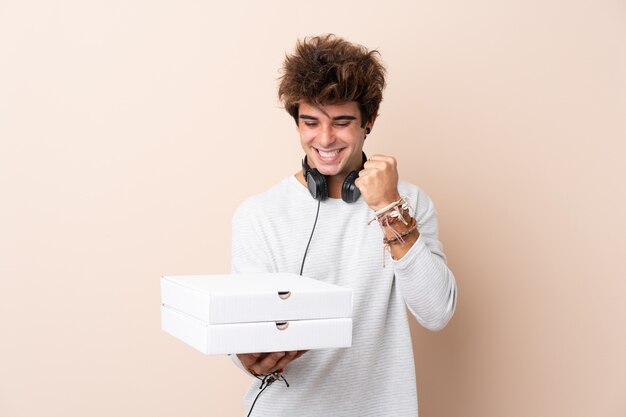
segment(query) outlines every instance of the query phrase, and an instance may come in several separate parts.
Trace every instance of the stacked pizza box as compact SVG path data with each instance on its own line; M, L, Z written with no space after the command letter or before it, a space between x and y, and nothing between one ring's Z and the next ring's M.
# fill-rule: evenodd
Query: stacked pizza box
M264 273L258 274L167 276L161 278L161 307L162 329L205 354L225 354L266 352L350 347L352 339L352 290L332 284L290 273Z

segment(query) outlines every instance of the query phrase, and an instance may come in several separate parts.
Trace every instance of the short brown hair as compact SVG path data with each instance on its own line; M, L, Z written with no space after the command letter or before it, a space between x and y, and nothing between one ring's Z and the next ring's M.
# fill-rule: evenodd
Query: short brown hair
M328 34L304 39L297 42L295 52L284 59L278 94L279 98L287 111L298 123L298 111L300 102L308 102L316 106L354 101L358 103L362 119L362 127L377 114L385 85L385 69L379 59L380 55L377 50L368 51L364 46L353 44L332 34Z

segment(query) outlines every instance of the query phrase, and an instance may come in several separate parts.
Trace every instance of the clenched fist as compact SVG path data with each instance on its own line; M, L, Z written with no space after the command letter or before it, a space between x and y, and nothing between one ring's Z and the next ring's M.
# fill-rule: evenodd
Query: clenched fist
M360 172L355 184L359 189L363 198L370 208L376 211L400 199L400 196L397 188L398 180L397 162L394 157L381 155L373 155L368 160Z

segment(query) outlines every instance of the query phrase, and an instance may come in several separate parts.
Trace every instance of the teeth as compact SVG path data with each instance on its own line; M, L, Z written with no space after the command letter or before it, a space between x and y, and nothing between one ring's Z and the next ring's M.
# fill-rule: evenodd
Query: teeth
M330 152L326 152L319 150L318 149L319 154L323 157L328 158L332 157L338 154L339 150L337 150Z

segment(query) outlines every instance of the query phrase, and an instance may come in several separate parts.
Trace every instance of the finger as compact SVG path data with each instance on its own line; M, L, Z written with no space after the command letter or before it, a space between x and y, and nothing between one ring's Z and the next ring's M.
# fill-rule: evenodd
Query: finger
M384 170L384 166L383 166L367 165L369 166L364 166L364 168L360 171L359 172L359 178L364 177L368 177L374 175L379 175L377 174L383 170Z
M395 161L395 158L392 156L386 155L377 154L370 156L370 158L368 160L373 162L378 161L382 161L391 162Z
M363 172L355 181L355 185L360 188L362 186L367 186L371 184L376 181L377 175L376 177L375 172L370 171L368 172Z
M261 361L251 367L256 372L262 374L266 374L271 373L277 362L284 356L285 356L285 352L273 352L264 357Z
M378 169L372 168L366 168L359 172L359 174L358 178L365 179L376 175L379 171Z
M355 184L360 191L362 192L368 188L374 183L375 179L375 177L365 174L367 175L359 176L359 177L355 182Z
M262 353L253 353L251 354L255 361L255 362L259 362L263 360L269 353L265 352L260 352Z
M363 170L371 170L376 168L380 169L385 167L387 164L387 162L382 160L369 160L363 164Z
M377 159L368 161L363 165L364 169L386 169L389 167L394 168L397 166L397 162L395 158L391 157L385 157L381 157Z
M257 362L257 357L253 356L256 354L237 354L238 359L239 359L243 366L248 367L252 365Z
M304 354L308 352L308 350L301 350L299 351L298 351L295 358L293 359L296 359L300 357Z
M397 167L397 161L394 157L390 156L377 156L376 159L372 159L368 161L363 165L366 166L373 166L386 167L388 166L393 167Z
M386 162L377 161L379 162L374 162L366 166L364 166L363 170L359 174L359 176L378 175L382 173L389 172L387 171L394 168Z
M283 372L287 365L292 361L293 361L298 353L298 351L288 351L283 358L282 358L276 363L275 368L272 372L275 371Z

